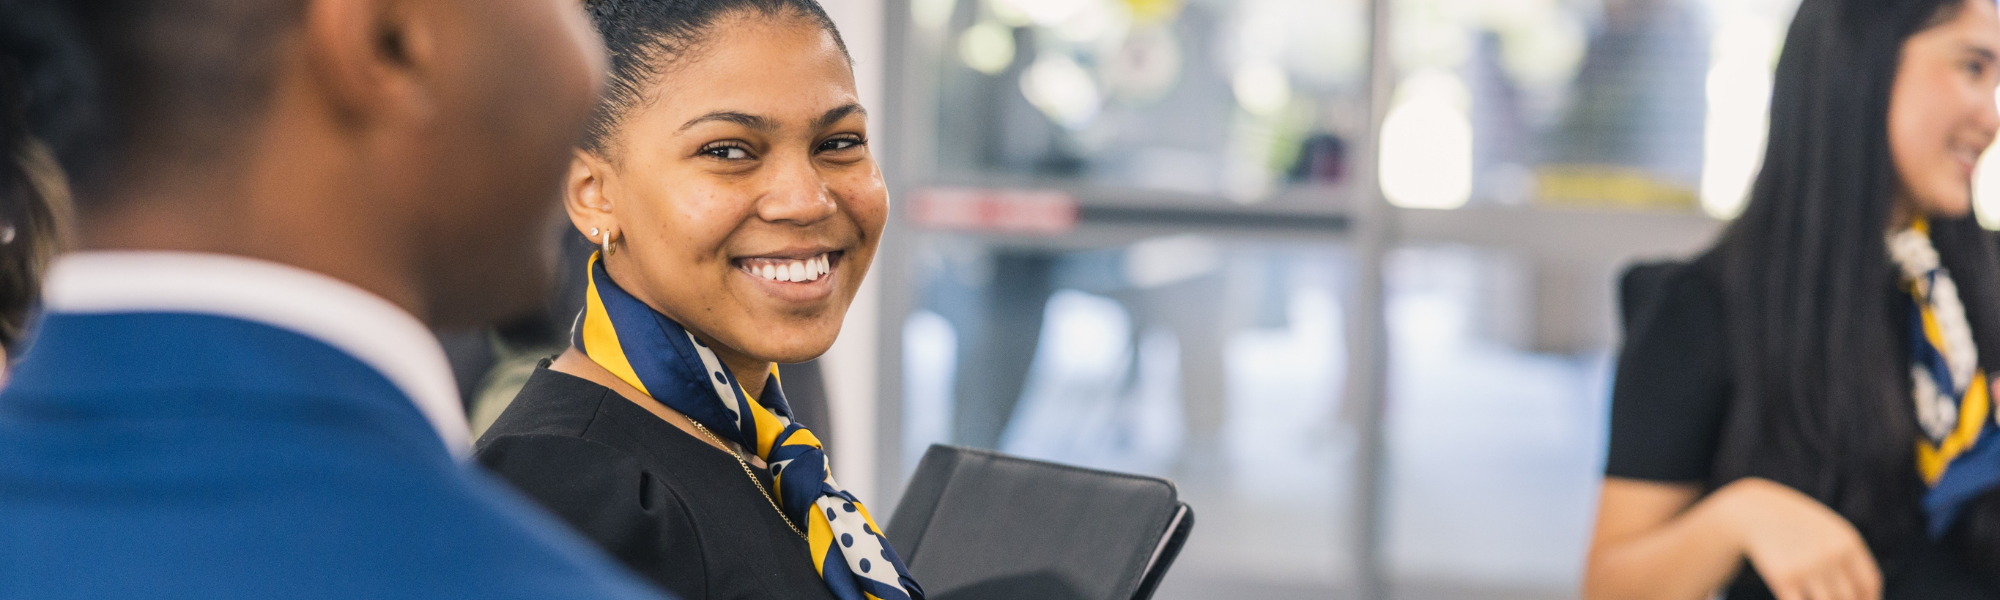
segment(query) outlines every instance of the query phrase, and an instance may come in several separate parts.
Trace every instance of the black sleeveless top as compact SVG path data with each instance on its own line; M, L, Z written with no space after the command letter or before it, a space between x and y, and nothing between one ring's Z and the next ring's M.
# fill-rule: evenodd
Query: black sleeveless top
M835 600L813 565L810 549L751 480L735 457L690 435L604 386L547 368L546 362L533 374L520 394L476 444L476 459L631 568L684 600ZM768 475L752 468L764 489L771 489Z
M1645 300L1627 303L1627 332L1618 361L1611 406L1610 437L1605 473L1609 477L1665 483L1698 484L1711 491L1722 482L1712 481L1718 446L1733 397L1723 314L1724 302L1719 275L1708 262L1656 267L1655 280L1637 291L1628 280L1624 293L1644 292ZM1918 600L1997 599L2000 595L1950 548L1928 544L1897 556L1876 556L1885 574L1883 600ZM1746 562L1738 578L1725 590L1728 600L1761 600L1775 597Z

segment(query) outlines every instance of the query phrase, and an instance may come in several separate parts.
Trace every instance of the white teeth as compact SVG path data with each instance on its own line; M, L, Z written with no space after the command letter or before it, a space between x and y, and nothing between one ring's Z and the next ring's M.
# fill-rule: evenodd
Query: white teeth
M755 265L745 265L742 269L747 273L770 280L785 282L814 282L831 272L830 256L821 255L809 259L780 262L767 262Z

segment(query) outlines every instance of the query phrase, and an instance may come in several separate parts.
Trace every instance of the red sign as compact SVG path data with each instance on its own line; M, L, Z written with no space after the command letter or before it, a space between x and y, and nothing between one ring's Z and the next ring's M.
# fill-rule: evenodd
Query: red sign
M915 224L927 228L1015 233L1060 234L1073 230L1078 218L1077 202L1069 193L1049 190L955 188L927 188L918 191L910 213Z

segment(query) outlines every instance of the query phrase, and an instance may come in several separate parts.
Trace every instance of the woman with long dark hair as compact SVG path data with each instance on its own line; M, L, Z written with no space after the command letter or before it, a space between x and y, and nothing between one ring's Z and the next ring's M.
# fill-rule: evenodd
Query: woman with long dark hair
M2000 252L1971 216L1970 175L2000 125L1993 92L2000 83L2000 17L1992 0L1804 0L1791 27L1778 66L1767 155L1745 212L1709 253L1662 273L1631 317L1614 390L1611 447L1584 587L1588 598L1703 598L1723 589L1729 599L2000 598L2000 493L2000 429L1995 426L1988 376L2000 373Z

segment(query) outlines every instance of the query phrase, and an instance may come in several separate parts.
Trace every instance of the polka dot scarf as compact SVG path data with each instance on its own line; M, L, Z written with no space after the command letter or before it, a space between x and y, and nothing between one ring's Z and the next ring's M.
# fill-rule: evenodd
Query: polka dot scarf
M823 445L808 429L792 421L775 369L767 377L762 396L754 403L715 355L678 324L626 293L611 279L597 255L590 262L586 304L573 332L573 346L631 386L764 459L775 485L775 501L786 518L805 533L815 566L834 595L842 600L922 600L922 592L861 502L834 481Z
M1929 488L1923 499L1929 532L1934 538L1943 537L1964 505L2000 483L2000 424L1995 423L1989 376L1981 369L1977 348L1956 287L1929 238L1927 222L1919 218L1909 229L1892 234L1887 240L1892 258L1899 268L1902 285L1910 303L1908 328L1912 353L1911 373L1916 413L1924 436L1917 443L1918 471Z

